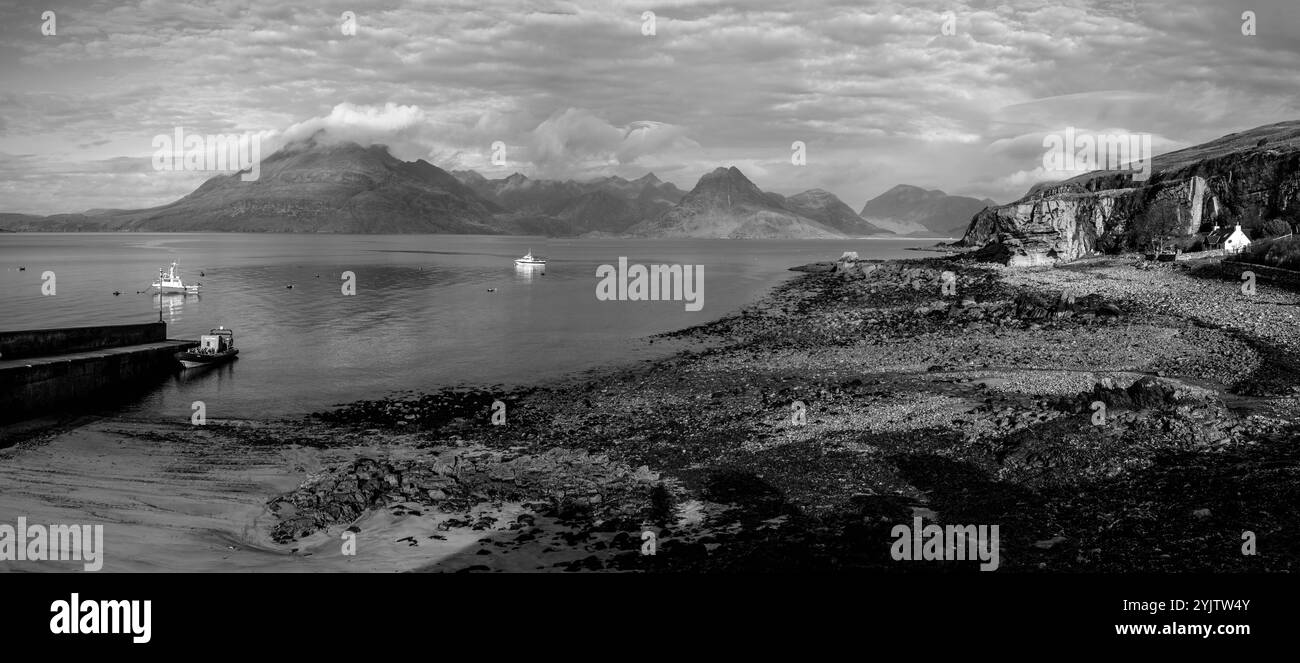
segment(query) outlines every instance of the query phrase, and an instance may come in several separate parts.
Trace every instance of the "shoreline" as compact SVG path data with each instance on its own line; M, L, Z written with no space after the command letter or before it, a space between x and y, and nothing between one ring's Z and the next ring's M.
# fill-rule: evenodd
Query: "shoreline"
M899 562L889 558L890 527L919 517L938 524L1000 524L1002 568L1008 571L1293 571L1298 551L1285 549L1298 520L1273 508L1299 495L1286 476L1300 465L1292 440L1300 429L1300 310L1295 292L1262 283L1255 298L1240 297L1235 282L1198 276L1186 266L1140 269L1123 257L1052 269L1014 270L951 257L834 263L830 271L791 275L745 307L711 322L653 337L697 346L637 366L596 367L548 385L505 393L455 388L413 398L354 402L323 417L281 421L215 422L202 429L103 418L0 452L0 490L17 493L31 523L96 513L106 516L107 570L644 571L788 570L967 571L975 562ZM76 490L105 460L133 466L132 488L114 478ZM164 501L127 491L169 481L187 497ZM1239 554L1246 529L1274 543L1255 557ZM1093 425L1088 404L1101 400L1110 407L1106 425ZM657 554L641 555L643 530L657 533ZM944 297L939 273L955 271L957 292ZM349 528L355 528L356 556L339 552ZM506 403L504 426L489 423L497 399ZM806 422L794 423L794 401L802 403Z

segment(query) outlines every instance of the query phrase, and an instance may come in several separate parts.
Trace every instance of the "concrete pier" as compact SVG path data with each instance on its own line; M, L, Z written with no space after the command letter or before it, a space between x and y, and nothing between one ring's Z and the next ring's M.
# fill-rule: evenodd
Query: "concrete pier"
M0 421L13 421L46 412L88 403L94 399L127 387L136 387L176 370L179 366L173 354L198 346L197 341L166 339L166 323L157 322L146 324L0 332Z

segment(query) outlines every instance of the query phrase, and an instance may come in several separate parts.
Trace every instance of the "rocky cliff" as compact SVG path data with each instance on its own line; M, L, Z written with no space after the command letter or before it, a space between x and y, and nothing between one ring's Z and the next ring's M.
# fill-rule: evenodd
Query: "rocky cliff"
M1032 266L1072 260L1094 253L1144 248L1149 243L1165 239L1179 240L1219 225L1241 224L1248 233L1270 219L1280 218L1293 222L1300 218L1300 121L1290 121L1232 134L1207 143L1157 156L1151 162L1151 177L1138 183L1125 171L1096 171L1062 182L1035 186L1026 196L1010 204L983 209L973 217L960 245L981 248L985 256L1016 266Z

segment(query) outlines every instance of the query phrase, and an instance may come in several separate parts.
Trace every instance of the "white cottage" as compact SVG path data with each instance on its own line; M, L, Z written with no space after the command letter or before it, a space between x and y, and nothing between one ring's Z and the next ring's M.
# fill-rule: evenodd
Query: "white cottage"
M1236 224L1233 229L1224 229L1216 226L1206 239L1206 249L1223 249L1226 253L1233 254L1238 253L1252 242L1241 228L1240 224Z

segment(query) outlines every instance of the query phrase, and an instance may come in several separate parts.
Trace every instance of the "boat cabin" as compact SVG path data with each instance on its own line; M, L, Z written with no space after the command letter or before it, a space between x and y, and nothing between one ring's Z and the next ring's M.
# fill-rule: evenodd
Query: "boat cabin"
M228 351L234 347L232 330L228 330L223 327L211 330L209 334L200 336L200 346L194 351L204 354L216 354Z

